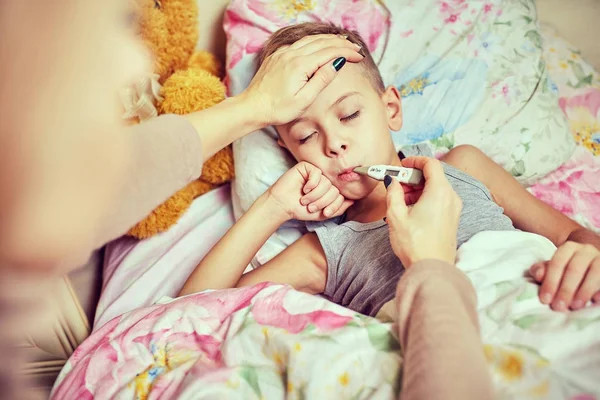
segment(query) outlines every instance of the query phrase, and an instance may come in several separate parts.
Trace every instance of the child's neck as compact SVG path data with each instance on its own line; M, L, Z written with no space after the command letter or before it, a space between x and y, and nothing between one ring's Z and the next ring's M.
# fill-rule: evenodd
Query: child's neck
M387 194L387 190L383 182L379 182L370 194L364 198L357 201L354 204L347 212L347 219L365 223L376 221L384 218L387 210L386 200ZM402 166L401 160L397 154L389 165L398 166Z

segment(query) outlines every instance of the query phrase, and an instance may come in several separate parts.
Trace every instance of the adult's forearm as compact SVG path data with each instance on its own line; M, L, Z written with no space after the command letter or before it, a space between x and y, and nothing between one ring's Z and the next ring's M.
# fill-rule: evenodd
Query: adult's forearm
M487 366L480 337L476 309L476 298L474 289L466 276L453 266L439 260L424 260L415 264L404 274L398 286L396 297L398 316L399 337L404 354L402 391L401 398L410 400L442 398L455 399L493 399L493 388Z
M249 133L265 127L267 124L256 111L248 97L243 93L237 96L229 98L214 106L204 110L188 114L184 116L194 127L203 144L202 149L202 154L205 160L209 158L217 152L233 142Z
M187 120L177 115L163 115L138 125L130 127L126 133L131 150L130 157L126 159L121 188L117 193L112 211L105 218L97 236L96 245L100 246L108 241L120 236L145 217L155 208L176 192L201 175L203 162L202 153L203 146L195 129Z

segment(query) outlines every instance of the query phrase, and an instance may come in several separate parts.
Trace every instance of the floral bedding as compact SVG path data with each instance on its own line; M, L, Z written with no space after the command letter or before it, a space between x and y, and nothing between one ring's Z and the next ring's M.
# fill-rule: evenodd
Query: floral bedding
M542 30L544 37L544 56L549 74L559 93L559 104L568 120L569 128L577 144L577 148L568 161L560 167L529 188L531 193L588 228L600 232L600 74L588 63L583 59L579 51L559 36L552 28L544 26Z
M295 291L289 287L264 283L248 288L204 292L138 309L111 320L90 336L71 356L56 382L52 395L53 399L176 399L394 399L399 393L402 359L393 325L356 313L321 298ZM597 379L600 373L600 307L589 306L581 310L565 313L555 312L538 300L538 286L523 274L532 264L553 254L556 248L547 238L524 232L480 232L459 249L457 266L467 274L477 291L479 317L484 348L499 399L593 399L600 394Z

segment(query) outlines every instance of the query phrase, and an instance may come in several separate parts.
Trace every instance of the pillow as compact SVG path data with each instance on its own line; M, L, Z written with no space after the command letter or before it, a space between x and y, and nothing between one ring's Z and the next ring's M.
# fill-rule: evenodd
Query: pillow
M365 40L379 66L385 83L396 85L402 94L404 125L400 132L391 133L397 148L426 141L439 156L458 144L471 144L481 149L525 185L532 184L567 160L575 146L560 108L555 87L547 77L534 1L489 0L485 1L445 0L411 0L382 2L374 0L319 0L288 2L272 2L264 0L232 0L226 12L224 26L227 37L227 85L231 96L244 90L255 72L254 57L264 41L281 26L308 21L325 21L358 31ZM283 173L293 165L293 160L274 142L274 131L270 128L256 132L237 141L233 146L236 174L233 186L233 197L237 217ZM296 221L283 228L290 232L296 229L295 237L299 237L303 224ZM272 240L292 242L294 238L280 230ZM258 257L264 262L277 253L260 251Z

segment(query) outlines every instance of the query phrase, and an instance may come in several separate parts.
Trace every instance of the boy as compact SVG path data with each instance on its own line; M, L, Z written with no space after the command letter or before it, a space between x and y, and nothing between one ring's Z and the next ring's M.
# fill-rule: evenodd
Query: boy
M397 283L403 271L402 265L392 250L384 217L386 213L386 190L383 184L354 173L352 168L377 164L401 165L401 155L396 153L389 130L399 130L403 124L400 94L394 86L385 87L378 70L363 41L358 34L326 24L309 23L282 28L268 40L258 57L259 65L274 52L283 51L305 36L328 34L343 35L361 47L365 57L360 63L348 63L301 117L277 128L280 145L288 150L299 163L278 180L248 211L202 261L187 281L180 295L202 290L251 285L266 281L292 285L296 289L315 294L322 293L337 303L367 315L376 316L394 296ZM458 247L480 231L518 229L544 235L559 248L551 261L532 267L530 272L541 285L540 300L558 311L581 308L591 299L600 302L600 237L538 200L521 187L516 180L476 148L459 145L443 157L445 175L463 202L457 241ZM306 220L309 232L264 266L242 276L245 267L271 234L288 219ZM419 146L412 146L405 153L423 154ZM410 197L412 188L403 186L406 197Z

